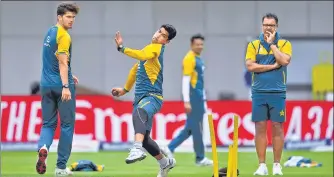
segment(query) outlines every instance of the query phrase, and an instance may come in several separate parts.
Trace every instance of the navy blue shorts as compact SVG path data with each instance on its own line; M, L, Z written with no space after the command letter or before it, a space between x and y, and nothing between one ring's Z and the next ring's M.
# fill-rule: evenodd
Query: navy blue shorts
M277 93L253 93L252 96L252 121L255 122L270 120L274 122L285 122L286 118L286 98L285 94Z

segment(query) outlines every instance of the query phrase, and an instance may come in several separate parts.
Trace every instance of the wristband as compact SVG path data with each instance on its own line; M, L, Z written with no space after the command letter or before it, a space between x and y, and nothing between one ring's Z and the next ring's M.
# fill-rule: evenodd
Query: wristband
M125 92L129 92L127 89L123 88L123 89Z
M117 48L118 51L120 51L124 48L123 45L119 45Z

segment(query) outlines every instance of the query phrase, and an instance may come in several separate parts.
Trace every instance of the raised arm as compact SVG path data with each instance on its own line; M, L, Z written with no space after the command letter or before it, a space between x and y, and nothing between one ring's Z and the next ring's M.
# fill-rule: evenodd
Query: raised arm
M257 64L256 61L256 51L254 45L250 42L248 45L246 53L246 58L245 56L246 62L246 66L248 71L251 72L255 72L259 73L261 72L265 72L278 68L279 66L278 64L270 65L265 65Z
M290 41L286 41L281 48L281 51L278 49L276 45L272 45L270 46L272 50L276 60L276 62L283 66L285 66L289 64L291 59L292 53L292 47Z
M129 92L133 86L135 82L136 78L136 74L138 67L138 63L136 63L131 69L129 72L127 81L126 82L124 86L124 90L127 92Z
M63 85L68 84L68 71L69 53L69 48L71 43L71 39L69 35L70 34L64 33L66 34L63 34L57 38L58 48L56 54L59 64L59 68L61 80Z
M126 47L122 47L122 49L120 51L126 55L135 59L142 60L147 60L152 59L160 55L160 53L162 46L161 44L150 44L141 50L133 49Z

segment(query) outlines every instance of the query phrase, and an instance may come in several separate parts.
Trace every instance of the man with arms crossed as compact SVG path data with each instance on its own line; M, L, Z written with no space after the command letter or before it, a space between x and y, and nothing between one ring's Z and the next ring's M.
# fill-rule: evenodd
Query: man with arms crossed
M199 166L211 166L213 163L213 161L205 157L205 152L202 133L203 129L203 117L207 109L206 98L204 87L204 63L200 55L203 49L204 43L204 36L198 34L191 37L191 49L186 55L183 61L183 68L182 91L185 110L187 114L187 119L185 127L176 138L173 139L167 148L163 148L163 152L167 154L171 158L176 148L192 135L193 139L193 145L196 156L195 162Z
M127 82L123 88L113 88L111 93L115 96L121 96L130 91L134 83L136 83L135 90L135 97L133 105L133 124L135 132L135 141L133 146L130 151L129 155L125 160L127 164L134 163L142 160L146 158L146 155L143 148L147 149L147 152L157 160L160 165L160 170L157 177L167 177L169 170L175 166L176 162L174 158L167 158L162 154L160 149L156 142L149 136L152 128L152 122L155 113L159 112L163 103L163 60L165 45L176 36L176 30L172 25L164 24L157 31L153 36L151 43L141 50L137 50L126 47L123 46L123 40L119 32L116 33L115 41L119 52L120 52L130 57L139 60L132 68L129 73Z
M44 39L43 52L43 64L41 80L41 91L42 99L41 103L42 109L43 125L40 134L40 138L38 144L38 160L36 164L36 171L40 174L44 174L46 171L46 160L48 153L48 151L53 141L54 136L54 132L57 126L58 112L59 112L61 124L61 129L58 150L58 157L55 172L56 176L67 176L73 174L66 166L66 165L71 153L75 119L75 110L76 106L75 99L75 86L78 82L78 80L71 72L71 52L72 44L70 35L67 31L72 28L75 18L78 13L79 9L75 4L67 3L63 3L58 6L57 11L57 24L49 29Z
M252 121L255 122L255 142L257 154L259 162L259 166L253 175L268 175L268 171L265 160L266 160L267 134L267 121L272 120L272 137L274 158L273 171L273 175L283 175L280 163L284 142L283 124L285 121L285 111L287 66L290 62L292 53L291 43L284 39L282 39L277 31L278 23L278 19L276 15L268 12L262 19L262 32L259 37L259 39L253 41L248 44L246 55L246 64L248 71L252 72Z

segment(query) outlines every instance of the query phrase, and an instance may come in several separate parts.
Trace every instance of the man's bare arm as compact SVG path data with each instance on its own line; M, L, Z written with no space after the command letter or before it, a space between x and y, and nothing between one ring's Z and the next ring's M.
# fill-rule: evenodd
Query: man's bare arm
M291 56L282 52L278 49L276 45L271 45L271 48L275 57L277 63L278 63L283 66L285 66L289 64L291 59Z
M246 66L248 71L251 72L258 72L256 73L266 72L272 70L273 70L279 67L279 65L278 64L268 65L264 65L258 64L253 60L249 59L247 60L246 61Z
M61 53L63 54L59 54L57 58L58 58L59 66L60 74L62 82L63 85L68 84L69 84L68 81L68 58L67 54L63 53L65 54Z

